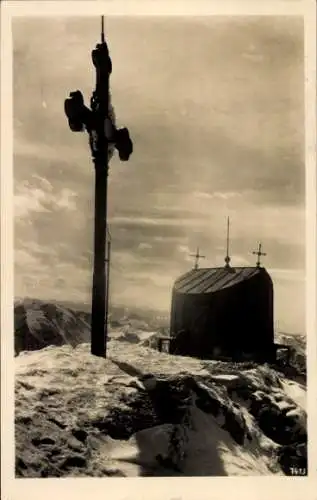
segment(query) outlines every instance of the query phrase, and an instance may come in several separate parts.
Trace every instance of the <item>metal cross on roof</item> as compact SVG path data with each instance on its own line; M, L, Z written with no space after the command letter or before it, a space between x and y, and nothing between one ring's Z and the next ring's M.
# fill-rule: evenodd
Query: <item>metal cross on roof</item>
M258 259L256 265L258 267L260 267L260 260L261 256L266 256L267 254L263 252L262 251L262 245L263 244L259 243L258 251L254 251L252 252L253 254L258 256Z
M197 247L197 249L196 254L190 254L190 256L195 258L195 260L194 269L198 269L198 265L200 257L201 258L205 258L205 256L201 255L200 255L199 251L199 247Z

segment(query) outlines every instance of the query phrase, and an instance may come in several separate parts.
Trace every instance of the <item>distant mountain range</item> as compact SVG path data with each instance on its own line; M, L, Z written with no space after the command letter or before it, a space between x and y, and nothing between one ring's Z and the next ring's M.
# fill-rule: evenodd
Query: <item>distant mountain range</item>
M65 302L61 303L52 300L48 301L30 298L20 299L15 300L14 311L15 341L15 354L27 350L38 350L53 344L57 346L68 344L73 346L90 341L90 324L91 318L89 305L72 302ZM131 310L122 306L112 307L109 316L110 327L117 328L133 324L138 330L149 331L160 331L168 326L168 318L160 315L150 310L135 309Z
M52 300L48 301L32 298L20 298L15 300L14 311L15 337L15 354L25 350L38 350L53 344L57 346L68 344L73 346L90 341L90 324L91 320L90 305L68 301L59 302ZM109 316L110 329L117 329L130 327L138 331L163 333L167 334L169 329L169 317L149 309L143 309L136 307L132 309L124 306L112 306ZM305 356L306 340L304 335L296 335L283 332L276 332L276 342L294 346L301 355Z

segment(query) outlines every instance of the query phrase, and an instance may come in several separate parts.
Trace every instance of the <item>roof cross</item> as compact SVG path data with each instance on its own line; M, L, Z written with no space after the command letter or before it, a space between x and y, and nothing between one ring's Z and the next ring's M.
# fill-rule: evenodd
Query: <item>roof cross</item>
M195 258L195 260L194 269L198 269L198 265L200 257L201 258L205 258L205 256L201 255L200 255L199 251L199 247L197 247L197 249L196 254L190 254L190 256Z
M263 244L259 243L258 251L254 251L252 252L253 254L258 256L258 261L257 259L256 266L259 267L260 267L260 260L261 256L266 256L267 254L263 252L262 251L262 245Z

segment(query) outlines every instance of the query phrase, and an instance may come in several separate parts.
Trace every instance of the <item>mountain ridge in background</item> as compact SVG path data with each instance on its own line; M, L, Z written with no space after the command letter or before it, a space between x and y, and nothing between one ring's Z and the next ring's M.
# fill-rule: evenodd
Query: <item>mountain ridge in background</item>
M89 304L68 301L45 300L27 297L29 298L17 298L14 303L15 319L15 353L25 350L32 350L45 347L49 345L61 345L65 344L76 345L82 342L90 342L90 323L91 317ZM142 329L146 331L157 331L169 334L169 317L152 309L130 308L123 306L117 305L111 307L109 315L110 328L130 325L132 329ZM277 341L295 347L302 356L306 357L306 340L305 335L277 331L275 335ZM47 339L43 335L47 330L49 324L52 337ZM70 331L65 331L64 328L71 326Z

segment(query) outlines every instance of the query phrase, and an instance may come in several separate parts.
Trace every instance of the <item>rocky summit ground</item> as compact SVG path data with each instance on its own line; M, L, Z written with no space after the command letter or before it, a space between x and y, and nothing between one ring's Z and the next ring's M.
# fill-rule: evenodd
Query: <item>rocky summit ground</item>
M118 328L111 337L107 359L92 357L88 344L49 346L39 350L21 351L15 358L16 367L15 396L16 473L17 477L114 476L169 476L174 475L209 476L290 474L295 467L303 473L307 470L306 447L306 391L302 384L267 366L241 365L169 355L143 345L138 334L133 340L129 331Z

